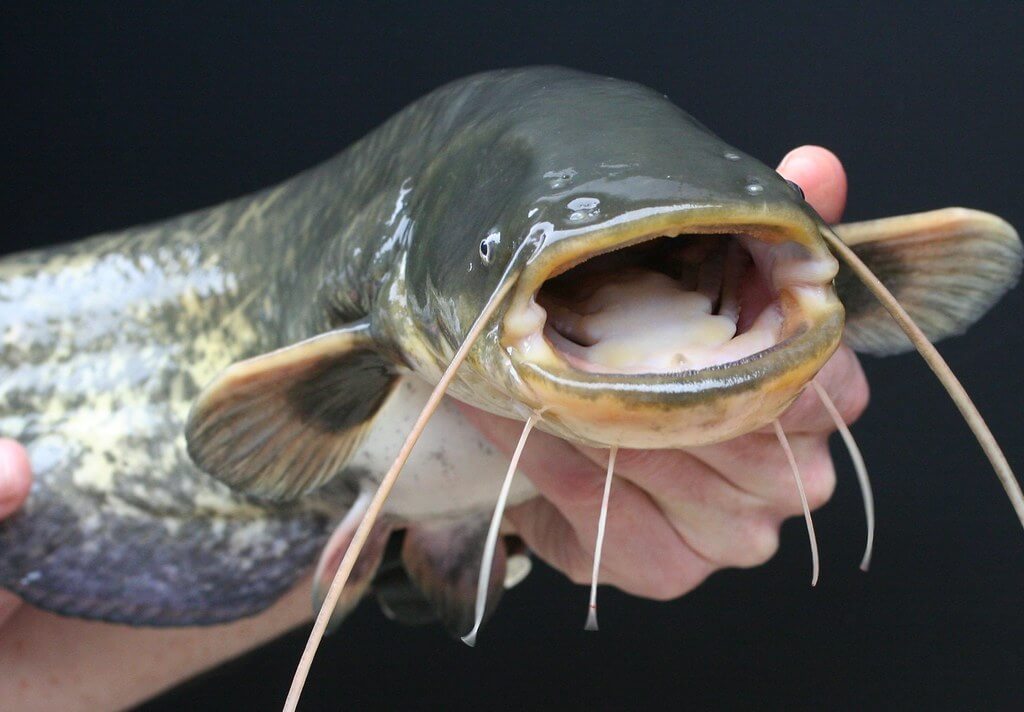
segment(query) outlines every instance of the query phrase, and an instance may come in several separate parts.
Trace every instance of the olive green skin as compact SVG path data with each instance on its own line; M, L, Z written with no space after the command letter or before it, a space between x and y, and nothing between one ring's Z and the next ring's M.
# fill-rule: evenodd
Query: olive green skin
M182 432L191 402L208 381L229 364L365 318L384 359L436 379L493 292L587 227L597 230L618 216L661 209L776 214L810 234L819 218L772 169L730 148L664 97L642 86L557 68L534 68L476 75L444 87L417 101L338 156L276 187L213 208L69 245L5 257L0 264L0 432L27 445L37 480L25 510L0 525L0 585L45 608L72 615L145 625L212 624L257 612L276 600L309 565L367 473L346 469L327 488L293 502L268 504L236 493L198 470L188 457ZM535 408L501 338L502 306L451 388L456 397L505 415L521 416ZM600 199L600 213L574 222L566 204L579 196ZM652 380L669 397L680 390L668 376ZM714 387L693 383L690 397L713 398ZM485 262L478 246L491 235L493 251ZM755 198L745 189L753 180L764 188ZM657 389L638 397L659 400Z

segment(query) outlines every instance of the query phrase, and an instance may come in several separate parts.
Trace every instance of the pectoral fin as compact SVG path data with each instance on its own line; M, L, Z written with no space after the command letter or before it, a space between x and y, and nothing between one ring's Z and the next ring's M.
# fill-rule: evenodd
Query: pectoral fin
M932 342L962 333L985 313L1019 279L1024 252L1016 231L1005 221L988 213L960 208L949 208L929 212L836 226L834 230L890 290ZM900 353L913 348L901 329L860 281L843 265L836 280L836 288L847 313L845 340L855 350L876 355Z
M398 379L391 362L379 354L366 323L359 323L230 366L201 393L193 407L185 430L189 454L199 467L237 489L252 494L276 498L294 498L316 488L334 476L358 446L371 419L385 401Z

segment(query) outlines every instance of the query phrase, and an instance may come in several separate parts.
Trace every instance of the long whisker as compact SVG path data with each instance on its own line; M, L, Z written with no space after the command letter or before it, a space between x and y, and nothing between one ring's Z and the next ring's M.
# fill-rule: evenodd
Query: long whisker
M508 469L498 498L484 547L475 603L475 619L473 629L461 639L471 647L475 645L477 634L482 623L486 608L486 600L493 561L501 522L514 476L529 434L539 418L539 414L533 414L526 422Z
M835 405L823 387L817 381L812 380L811 384L817 393L822 403L834 422L843 439L855 468L861 491L866 520L867 532L866 545L861 564L860 569L865 572L869 569L873 548L875 524L874 503L870 479L860 450L850 430L844 421Z
M391 467L384 476L364 516L355 532L318 613L308 640L299 662L283 709L287 712L295 711L310 668L333 611L358 557L383 506L412 450L429 420L440 404L457 370L482 332L503 298L515 284L514 280L507 280L492 295L473 324L449 365L437 383Z
M831 247L848 265L899 325L950 395L990 461L1000 482L1003 486L1020 521L1024 526L1024 495L1005 456L984 420L959 381L943 358L895 297L848 246L832 230L822 229L821 234Z
M594 557L588 614L584 630L593 631L598 631L596 598L597 594L598 578L609 504L611 486L613 478L617 447L613 445L610 449L608 465L599 518Z
M819 557L815 532L809 506L801 477L793 451L779 421L775 420L773 424L777 437L786 455L797 485L809 538L812 558L812 576L811 585L816 586L819 574Z

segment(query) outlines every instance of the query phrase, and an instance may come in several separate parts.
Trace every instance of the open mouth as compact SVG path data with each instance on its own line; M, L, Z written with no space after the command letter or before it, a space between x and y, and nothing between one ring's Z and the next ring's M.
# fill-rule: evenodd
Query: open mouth
M837 266L831 255L816 253L783 236L751 231L720 232L711 230L633 239L626 246L571 259L551 268L528 302L506 317L506 336L514 336L512 346L533 361L558 361L574 370L597 374L660 374L695 371L737 362L771 349L804 327L816 302L824 303Z
M782 312L773 295L772 287L758 269L740 236L686 235L673 238L664 237L593 258L542 284L535 301L548 315L542 332L551 347L577 369L594 372L651 373L690 370L739 359L776 344L782 327Z

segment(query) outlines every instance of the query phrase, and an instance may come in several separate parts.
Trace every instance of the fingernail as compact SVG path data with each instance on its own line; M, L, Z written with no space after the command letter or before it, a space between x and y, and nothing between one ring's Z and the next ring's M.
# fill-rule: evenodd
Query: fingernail
M817 165L815 160L797 151L793 151L784 158L779 167L778 172L788 177L798 177L808 174L813 174Z
M780 162L778 166L778 172L783 172L788 166L788 164L793 156L800 149L793 149L786 154Z

